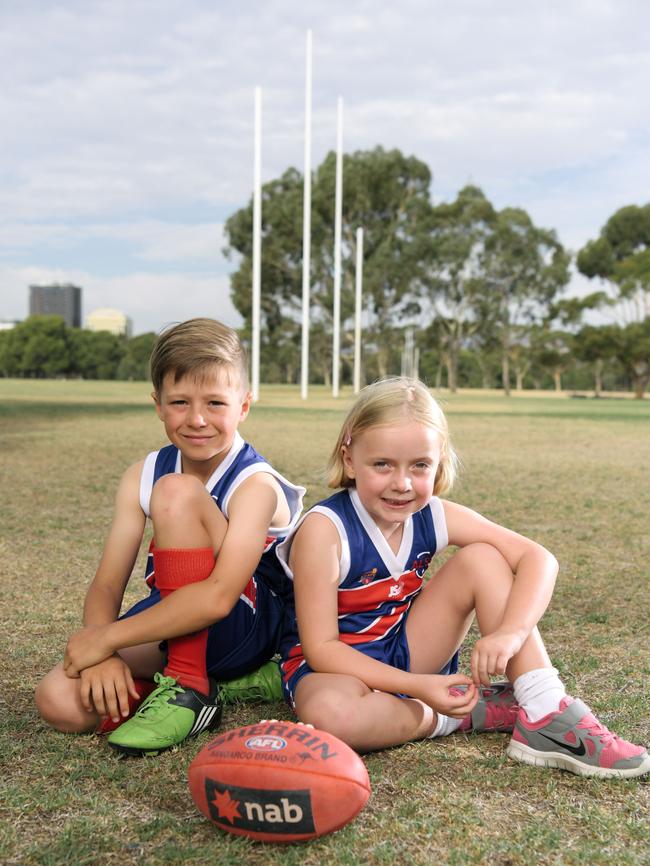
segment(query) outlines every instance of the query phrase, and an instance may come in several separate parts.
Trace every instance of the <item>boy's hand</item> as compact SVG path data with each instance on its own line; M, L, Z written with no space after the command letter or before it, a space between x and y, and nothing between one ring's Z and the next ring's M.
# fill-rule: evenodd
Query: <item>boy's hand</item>
M96 625L94 626L87 626L69 637L64 655L63 668L66 675L71 678L78 678L83 669L96 665L112 656L115 649L109 645L107 636L108 626Z
M80 672L81 686L80 695L82 704L88 712L96 711L101 717L110 716L114 722L120 721L120 715L127 716L129 711L129 694L136 699L140 697L136 689L131 672L128 666L119 656L116 655Z
M526 637L518 632L498 630L479 639L474 645L471 656L471 667L472 679L475 685L483 684L490 685L490 676L501 676L505 675L507 665L509 660L518 653Z
M468 676L461 674L454 674L450 675L414 675L417 679L417 686L412 695L418 698L430 706L437 712L456 718L463 718L471 712L478 700L479 695L477 690ZM466 686L466 690L462 693L455 695L450 694L449 689L460 686Z

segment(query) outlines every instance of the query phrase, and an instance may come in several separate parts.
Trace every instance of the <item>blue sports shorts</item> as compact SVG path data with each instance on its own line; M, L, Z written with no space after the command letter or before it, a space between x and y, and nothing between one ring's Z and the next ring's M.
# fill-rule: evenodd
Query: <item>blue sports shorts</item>
M406 632L406 623L407 617L405 617L400 624L399 630L380 641L375 641L364 644L354 644L353 648L369 656L403 671L410 671L410 654ZM303 677L314 672L304 660L291 676L285 676L285 662L289 660L285 657L281 665L283 688L285 698L292 708L295 708L295 692L298 684ZM438 674L445 675L456 673L458 669L458 662L459 654L457 651ZM408 697L403 694L399 697Z
M219 681L226 681L242 676L255 670L275 655L282 637L285 620L284 602L274 594L262 580L256 578L257 590L254 604L247 598L240 597L228 616L209 627L206 657L208 675ZM146 610L160 601L160 592L154 587L149 595L135 604L119 618L126 618ZM165 650L165 641L161 646Z

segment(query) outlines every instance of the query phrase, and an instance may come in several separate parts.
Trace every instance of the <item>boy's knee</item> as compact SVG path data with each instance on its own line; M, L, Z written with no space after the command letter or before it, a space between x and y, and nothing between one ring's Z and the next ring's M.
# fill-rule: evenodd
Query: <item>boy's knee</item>
M197 501L199 496L205 495L206 491L204 486L197 478L179 473L171 473L160 477L153 487L150 504L151 515L154 520L159 520L167 516L173 517L177 514L186 514L193 501Z
M81 708L76 705L73 692L74 686L70 687L51 672L37 684L34 697L37 710L42 720L55 729L65 733L82 733L92 730L96 724L96 719L94 713L87 713Z

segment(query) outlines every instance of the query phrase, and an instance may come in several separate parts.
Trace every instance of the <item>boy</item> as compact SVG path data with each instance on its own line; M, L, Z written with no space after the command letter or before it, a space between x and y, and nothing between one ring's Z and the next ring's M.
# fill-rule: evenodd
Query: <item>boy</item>
M275 654L284 624L284 599L291 588L275 554L276 544L298 520L305 491L280 476L236 431L250 409L246 355L235 333L212 319L193 319L167 329L158 339L150 360L154 403L171 444L127 469L117 490L114 518L97 572L84 603L84 628L69 638L63 662L45 676L36 689L36 704L43 719L59 730L77 732L95 730L102 717L109 716L116 729L108 736L111 747L130 754L157 753L218 724L222 713L215 679L226 682L253 671ZM152 593L118 619L123 594L140 548L147 516L153 520L154 533L145 576ZM133 678L156 681L157 686L133 717L123 722L150 686Z

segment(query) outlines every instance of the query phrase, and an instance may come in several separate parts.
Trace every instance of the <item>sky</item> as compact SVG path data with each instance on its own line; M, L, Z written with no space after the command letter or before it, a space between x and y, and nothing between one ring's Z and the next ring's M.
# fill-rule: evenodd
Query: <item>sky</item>
M455 0L377 0L308 2L227 0L0 0L0 320L27 317L29 283L72 282L83 287L83 316L100 307L117 307L132 317L135 334L198 315L210 315L236 327L242 321L229 300L229 275L237 265L224 257L223 222L251 199L253 179L254 87L261 86L263 97L262 179L271 181L291 165L303 172L306 30L313 31L313 169L336 145L336 98L344 99L344 151L395 147L426 162L433 172L433 202L450 201L468 181L480 187L496 207L523 206L538 226L555 229L561 242L574 252L595 236L618 207L650 201L650 5L644 0ZM595 288L576 274L570 291L580 295Z

